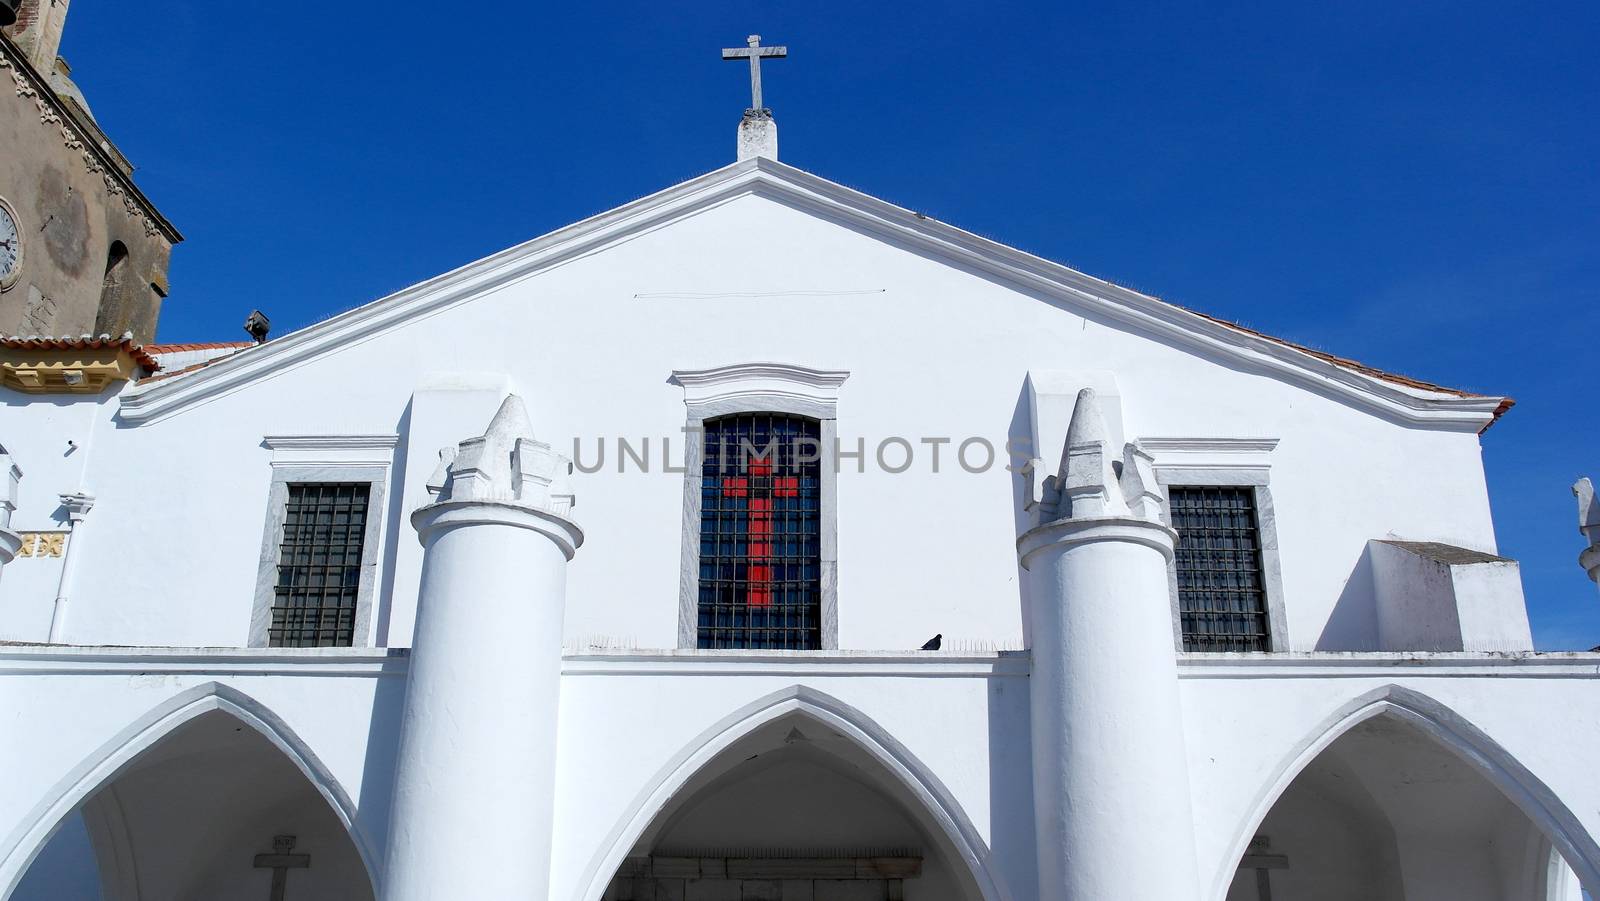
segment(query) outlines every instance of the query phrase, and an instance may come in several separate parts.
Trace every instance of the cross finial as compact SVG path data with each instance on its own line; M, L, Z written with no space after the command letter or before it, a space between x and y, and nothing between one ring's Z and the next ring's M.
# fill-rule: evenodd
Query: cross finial
M787 56L787 48L783 46L774 46L764 47L760 46L760 35L748 35L746 48L726 48L722 50L722 58L726 60L749 59L752 96L751 110L764 110L762 98L760 63L762 57L783 58Z

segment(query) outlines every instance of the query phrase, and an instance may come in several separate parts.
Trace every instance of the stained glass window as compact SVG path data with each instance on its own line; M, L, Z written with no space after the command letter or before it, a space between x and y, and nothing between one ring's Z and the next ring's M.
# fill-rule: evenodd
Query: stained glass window
M1186 651L1270 651L1260 534L1253 489L1249 487L1170 487L1168 493L1172 524L1179 536L1175 554L1183 646Z
M296 647L351 646L353 641L370 486L364 483L292 483L287 486L288 496L279 554L278 575L268 634L269 646Z
M746 413L705 421L705 453L702 467L697 646L703 648L816 649L821 648L820 486L821 482L819 422L805 417L775 413Z

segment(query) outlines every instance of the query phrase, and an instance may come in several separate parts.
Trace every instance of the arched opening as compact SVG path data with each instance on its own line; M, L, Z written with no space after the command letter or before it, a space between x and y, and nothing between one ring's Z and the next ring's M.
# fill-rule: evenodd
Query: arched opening
M278 727L211 691L148 717L131 729L134 739L85 764L41 808L41 820L20 845L0 856L0 880L14 880L9 901L129 901L272 897L274 879L285 879L288 897L299 899L372 899L374 895L366 862L346 826L346 819L306 774L307 759L292 759L294 739L262 730Z
M108 251L102 286L102 302L112 297L121 287L129 253L125 244L120 241L113 241Z
M1457 747L1439 737L1451 728L1417 709L1420 698L1399 693L1362 708L1332 731L1335 736L1294 775L1255 828L1228 886L1226 901L1317 901L1356 898L1384 901L1494 901L1506 898L1576 901L1583 897L1579 880L1558 849L1552 830L1570 850L1575 839L1562 811L1528 810L1539 787L1525 784L1519 801L1506 788L1532 776L1502 770L1491 755L1505 753L1496 747L1473 748L1469 736Z
M828 697L796 687L758 702L707 733L662 776L631 819L615 836L617 844L596 870L586 897L629 901L672 897L802 898L812 901L1006 899L991 871L987 851L944 788L903 749L861 714Z

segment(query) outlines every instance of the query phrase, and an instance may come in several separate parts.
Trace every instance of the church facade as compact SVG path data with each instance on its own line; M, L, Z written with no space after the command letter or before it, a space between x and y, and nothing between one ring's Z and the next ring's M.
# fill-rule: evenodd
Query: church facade
M780 162L771 115L754 109L741 126L740 161L260 345L159 345L140 337L0 337L11 364L0 407L0 899L557 899L561 901L1179 899L1560 899L1600 890L1600 796L1591 755L1600 740L1600 653L1534 653L1516 563L1496 554L1480 442L1510 401L1423 383L1272 338L1053 264Z

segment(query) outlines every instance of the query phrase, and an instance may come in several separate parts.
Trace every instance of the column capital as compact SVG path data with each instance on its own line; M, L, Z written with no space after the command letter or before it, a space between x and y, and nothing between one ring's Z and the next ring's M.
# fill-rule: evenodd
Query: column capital
M1031 569L1031 563L1041 552L1051 549L1061 549L1087 543L1111 541L1144 545L1160 553L1167 564L1174 559L1177 533L1166 525L1132 516L1104 516L1059 519L1036 526L1017 539L1018 556L1025 569Z
M412 514L411 521L425 545L435 533L463 527L490 525L524 528L543 534L556 543L567 560L571 560L585 538L582 529L570 519L552 511L511 501L481 500L446 500L422 507Z
M569 515L575 499L566 481L572 470L572 462L535 438L526 407L516 394L505 399L482 436L470 438L440 451L440 463L426 485L436 501L413 512L411 521L425 545L435 532L468 526L498 525L529 529L546 535L559 546L569 561L583 541L583 533Z
M96 496L83 492L59 494L59 502L66 511L70 522L74 524L81 523L96 504Z

